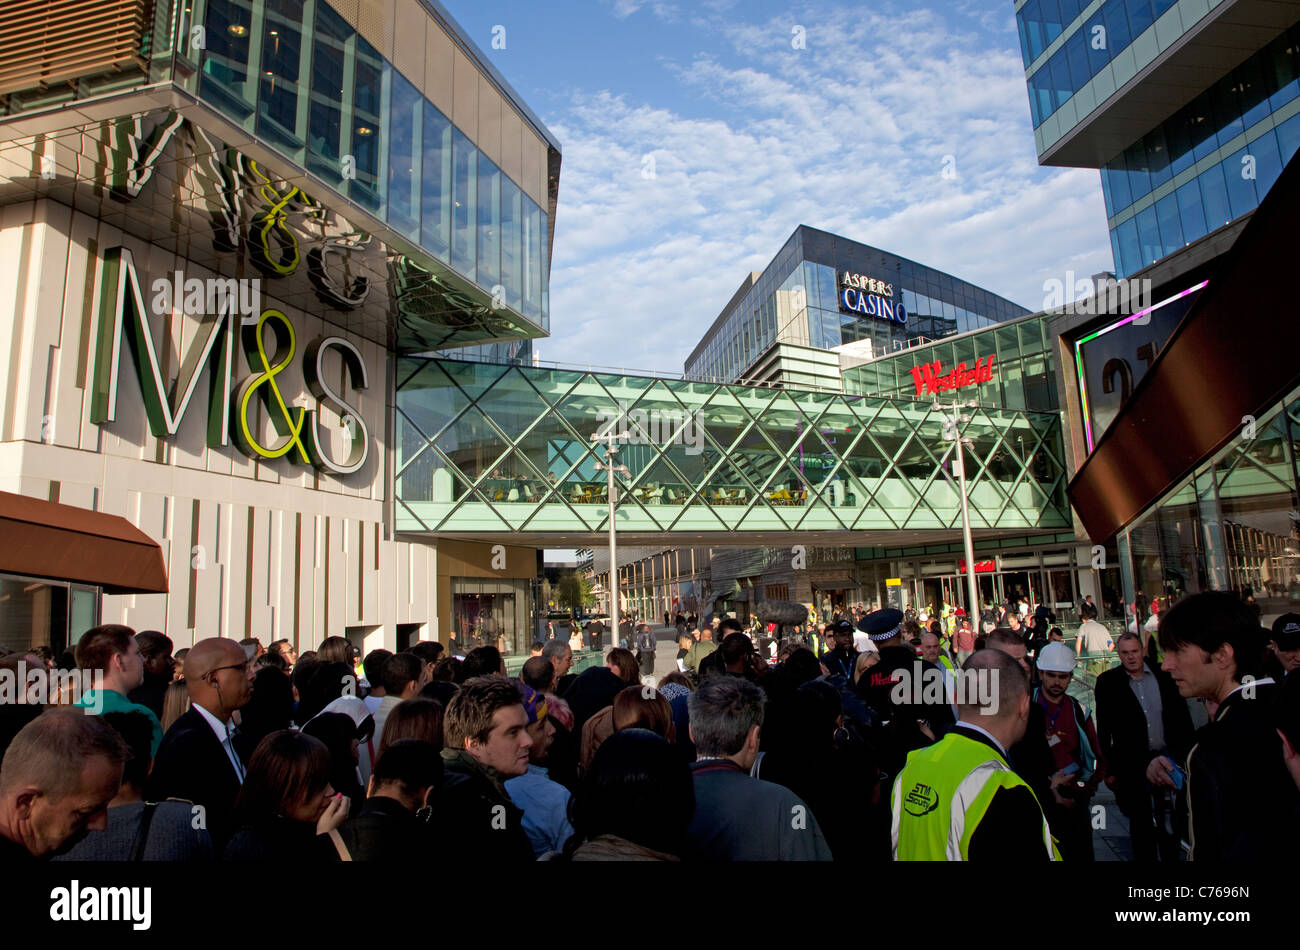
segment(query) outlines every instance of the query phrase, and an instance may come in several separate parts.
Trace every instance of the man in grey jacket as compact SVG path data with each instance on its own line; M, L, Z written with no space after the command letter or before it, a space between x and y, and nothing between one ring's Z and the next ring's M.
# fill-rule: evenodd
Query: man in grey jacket
M698 753L692 768L697 810L688 833L696 859L712 861L773 861L832 860L831 852L811 811L801 799L785 787L751 777L750 772L759 753L759 737L766 697L759 687L737 676L709 677L689 698L690 735Z

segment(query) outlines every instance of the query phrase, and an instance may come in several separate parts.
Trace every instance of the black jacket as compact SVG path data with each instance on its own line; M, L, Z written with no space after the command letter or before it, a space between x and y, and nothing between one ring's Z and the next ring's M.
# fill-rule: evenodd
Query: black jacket
M614 697L628 685L608 668L603 666L590 668L579 674L562 696L572 710L574 717L573 733L580 736L582 727L591 716L613 703Z
M1009 865L1041 862L1051 860L1041 834L1044 818L1041 806L1032 793L1022 786L1000 789L994 794L983 817L972 834L968 848L968 858L972 861L997 862ZM986 736L973 729L965 729L959 722L953 731L984 744L997 751L997 746Z
M240 781L221 743L207 722L196 709L192 708L176 720L164 736L147 783L145 795L147 800L159 801L169 798L186 800L204 807L206 824L216 851L220 852L235 830L231 825L234 802L240 788Z
M1032 789L1041 804L1046 808L1055 801L1051 793L1050 779L1056 770L1055 760L1047 741L1045 712L1039 703L1031 702L1025 735L1009 749L1007 759L1012 768Z
M1193 861L1276 861L1283 857L1283 825L1294 812L1300 795L1284 764L1272 707L1280 688L1270 682L1255 682L1251 699L1242 689L1221 702L1213 721L1200 729L1187 761L1187 790Z
M440 839L452 860L488 863L535 861L535 853L522 825L523 811L513 803L496 773L478 764L468 753L445 748L442 753L444 765L444 784L439 794L437 825Z
M353 861L402 862L429 855L436 846L431 825L417 817L397 800L383 796L368 798L357 815L342 824L337 830ZM332 846L330 850L337 854L337 849Z
M280 817L240 828L225 847L221 860L233 862L290 863L309 866L329 859L331 854L337 855L326 836L317 836L315 824Z
M1097 678L1094 692L1097 711L1096 719L1101 752L1107 764L1108 773L1118 778L1117 792L1129 792L1128 785L1141 790L1147 766L1156 753L1148 750L1147 724L1141 705L1133 691L1127 671L1121 666L1103 672ZM1187 703L1170 675L1147 664L1155 676L1161 700L1163 729L1168 756L1177 763L1184 764L1193 739L1193 725Z
M936 665L919 658L911 647L888 646L880 649L880 661L864 672L856 685L857 693L885 724L879 733L880 764L892 781L902 769L908 752L930 745L931 741L919 728L918 721L928 721L936 738L955 722L952 709L943 697L937 702L926 696L925 684L936 677L942 680L942 670ZM895 696L896 686L901 694L901 703Z

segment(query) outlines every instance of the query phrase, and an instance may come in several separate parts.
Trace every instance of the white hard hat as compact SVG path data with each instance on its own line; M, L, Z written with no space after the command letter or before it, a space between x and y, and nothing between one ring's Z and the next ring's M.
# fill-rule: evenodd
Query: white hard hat
M1073 672L1075 665L1075 655L1064 643L1052 641L1045 645L1040 651L1037 658L1037 666L1040 671L1063 673Z

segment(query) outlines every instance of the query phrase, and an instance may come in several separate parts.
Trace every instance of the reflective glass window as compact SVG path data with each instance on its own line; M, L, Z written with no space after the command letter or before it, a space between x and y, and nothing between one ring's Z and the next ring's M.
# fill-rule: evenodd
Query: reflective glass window
M536 319L540 313L541 254L540 245L545 236L541 233L541 209L526 195L522 198L524 209L523 234L523 261L524 265L523 278L524 282L523 297L524 315Z
M1255 187L1260 201L1266 195L1280 174L1283 167L1274 130L1269 130L1263 135L1254 140L1247 146L1246 151L1255 161Z
M1158 201L1155 206L1164 254L1170 254L1184 246L1184 239L1176 195L1171 193Z
M1088 55L1090 75L1095 75L1109 62L1112 54L1111 47L1104 22L1104 11L1100 7L1086 22L1082 29Z
M1189 128L1189 115L1187 109L1183 109L1163 126L1166 138L1166 144L1169 152L1170 172L1174 177L1193 164L1192 140Z
M1092 73L1089 62L1088 49L1084 31L1080 29L1075 31L1064 44L1069 64L1072 81L1072 89L1076 91L1081 88L1090 80Z
M477 281L483 288L491 289L501 281L501 174L497 166L480 153L477 158L478 168L477 202L478 242Z
M1211 232L1230 222L1232 216L1229 205L1227 188L1224 182L1222 164L1209 168L1199 176L1199 181L1208 232Z
M343 115L345 97L344 80L346 45L353 33L341 16L326 4L318 3L313 38L306 164L309 169L330 181L342 181L340 160L342 155Z
M1264 68L1272 72L1271 88L1275 90L1270 97L1271 107L1275 110L1300 94L1300 43L1297 43L1292 31L1275 41L1269 49L1268 60Z
M1150 175L1150 188L1153 190L1170 179L1169 156L1163 131L1159 126L1143 138L1143 142Z
M388 136L388 172L385 204L388 222L408 237L419 239L421 217L419 175L416 156L420 154L418 127L422 120L422 97L416 88L394 69L390 69L390 102Z
M1129 26L1132 37L1136 38L1154 23L1154 18L1149 0L1126 0L1125 4L1128 15Z
M1193 147L1193 154L1195 161L1199 161L1217 150L1218 144L1215 133L1214 116L1210 94L1208 90L1195 99L1187 108L1189 133Z
M1163 247L1160 235L1156 213L1154 207L1148 207L1136 215L1139 239L1141 244L1142 266L1149 265L1163 256Z
M1297 115L1278 125L1275 130L1277 135L1280 151L1281 160L1284 165L1289 162L1292 157L1300 146L1300 115Z
M378 212L381 202L379 191L379 165L380 139L383 127L380 117L382 108L385 63L374 47L358 36L355 41L352 136L351 153L355 160L355 177L349 181L349 197L367 209Z
M1253 171L1257 172L1257 163L1252 163L1246 149L1240 149L1224 160L1222 164L1228 192L1232 219L1234 219L1250 212L1259 204L1251 166L1255 166Z
M523 276L523 253L522 249L523 225L522 192L507 176L501 175L501 281L505 288L507 305L517 310L522 310Z
M476 271L476 259L477 187L478 179L477 166L478 152L469 139L453 126L453 191L451 263L466 276L473 276Z
M1207 233L1205 213L1201 203L1201 195L1198 183L1194 180L1188 182L1176 190L1175 194L1178 203L1185 241L1190 242L1196 241Z
M421 215L421 244L440 260L447 263L450 239L452 188L452 124L435 106L425 100L422 105L421 191L420 195Z
M300 161L304 144L298 124L300 73L303 50L301 27L303 16L303 0L266 0L263 26L262 55L257 124L257 134Z
M1041 0L1041 13L1044 24L1044 37L1046 45L1050 45L1061 33L1063 27L1059 0Z
M1105 39L1112 58L1130 44L1131 38L1125 6L1125 0L1107 0L1101 11L1106 29Z
M1124 156L1133 202L1149 193L1151 185L1147 159L1143 143L1139 141L1127 149Z
M1108 185L1108 189L1112 196L1113 213L1117 213L1132 204L1133 198L1130 188L1124 156L1121 155L1109 162L1103 170L1103 174Z
M249 80L249 59L253 22L250 0L209 0L205 18L205 38L206 48L202 67L203 75L199 95L242 123L253 111L254 86Z
M1214 120L1216 124L1218 142L1221 147L1227 145L1235 137L1243 132L1244 128L1241 115L1241 100L1231 83L1222 81L1211 87Z
M1048 67L1050 69L1053 95L1052 113L1060 108L1073 94L1073 88L1071 82L1065 48L1061 47L1049 60Z
M1029 52L1029 60L1026 67L1043 52L1047 45L1044 33L1040 0L1030 0L1022 8L1019 14L1019 19L1023 25L1027 40Z

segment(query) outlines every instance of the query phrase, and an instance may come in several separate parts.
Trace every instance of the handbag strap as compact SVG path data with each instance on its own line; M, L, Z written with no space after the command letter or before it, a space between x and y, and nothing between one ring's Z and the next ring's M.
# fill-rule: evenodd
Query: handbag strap
M352 862L352 857L346 845L337 829L332 829L327 833L336 850L341 861L346 862Z
M130 861L139 862L143 860L153 816L158 804L154 802L146 802L142 811L139 824L131 852Z

